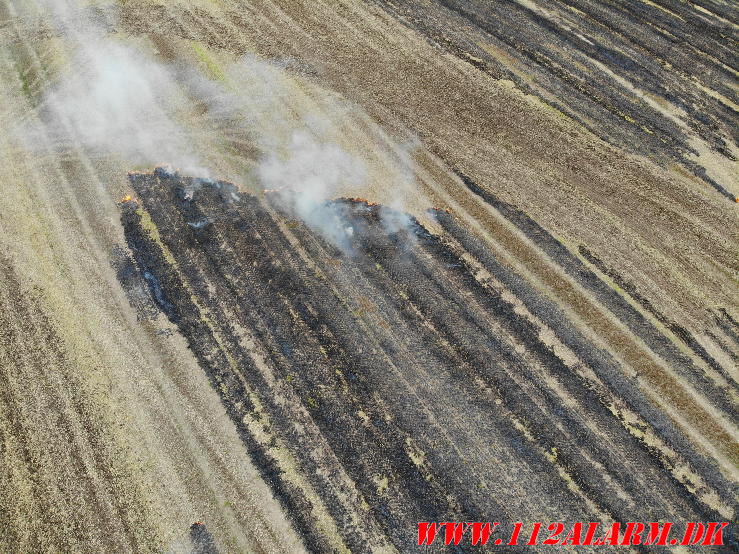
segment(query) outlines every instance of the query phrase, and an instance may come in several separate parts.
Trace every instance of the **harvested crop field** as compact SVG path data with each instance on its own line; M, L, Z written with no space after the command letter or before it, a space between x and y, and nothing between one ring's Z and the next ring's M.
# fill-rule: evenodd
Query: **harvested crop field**
M565 522L720 522L736 521L739 475L737 362L739 358L737 99L737 6L722 1L293 1L101 2L0 0L0 227L0 552L252 552L417 551L418 522L498 521L506 538L515 522ZM725 547L691 546L690 551L735 551L737 526L724 530ZM485 551L466 539L450 551ZM603 547L564 546L561 551L604 551ZM511 552L539 551L522 543Z

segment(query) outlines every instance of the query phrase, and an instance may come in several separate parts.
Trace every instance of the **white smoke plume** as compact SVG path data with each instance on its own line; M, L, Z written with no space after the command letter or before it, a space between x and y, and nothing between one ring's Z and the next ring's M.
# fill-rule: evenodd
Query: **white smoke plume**
M52 15L50 22L55 26L72 53L69 64L51 87L44 92L39 108L39 121L25 126L20 134L31 149L50 148L58 152L82 148L91 155L115 155L135 165L152 165L165 161L187 172L201 175L207 171L202 168L187 131L178 121L178 116L187 109L187 100L172 68L157 61L132 45L126 45L116 40L80 6L71 0L42 0L45 7Z
M193 170L195 155L189 148L186 133L175 121L173 114L184 108L181 93L168 68L138 55L132 48L109 41L94 40L78 52L74 64L81 69L79 74L66 79L47 94L44 115L44 124L63 144L66 137L97 153L114 153L138 163L154 163L165 160L186 170Z
M366 178L366 168L361 160L350 155L336 144L320 142L306 130L297 130L292 133L286 149L282 152L273 151L264 156L258 168L258 178L264 187L289 192L282 196L283 202L304 221L310 226L321 231L329 241L348 250L347 240L352 229L323 203L335 196L340 187L353 184L360 185Z
M413 157L415 150L420 147L420 141L412 140L405 143L391 145L393 157L397 159L395 178L389 197L386 203L387 207L381 208L380 214L382 223L388 233L392 234L409 228L411 220L406 211L408 203L408 197L412 195L418 196L419 192L416 180L416 163Z
M186 174L207 178L210 174L199 141L181 120L196 100L208 106L208 115L199 123L224 124L223 133L244 137L260 152L251 175L242 175L242 180L256 179L262 189L279 189L286 207L336 245L346 249L353 229L325 204L348 188L362 194L369 182L368 165L360 148L349 152L342 133L359 108L333 98L302 100L303 91L297 87L283 64L267 62L249 55L225 70L226 82L215 82L194 69L160 63L137 42L122 43L100 25L90 21L82 25L65 25L68 20L79 21L83 8L72 0L43 0L58 22L58 29L74 53L69 68L44 95L39 112L40 125L25 128L29 144L48 145L57 150L81 148L92 154L117 156L136 166L166 163ZM381 143L386 152L383 163L393 167L383 200L393 209L380 212L388 233L407 227L409 220L402 212L408 195L417 194L413 156L417 143L396 144L380 132L373 138L359 137L357 141ZM41 133L50 140L36 140Z

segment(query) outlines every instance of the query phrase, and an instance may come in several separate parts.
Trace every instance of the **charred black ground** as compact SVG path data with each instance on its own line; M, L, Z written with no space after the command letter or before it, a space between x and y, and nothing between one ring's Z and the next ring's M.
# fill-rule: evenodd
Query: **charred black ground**
M561 307L496 259L496 255L445 210L432 211L443 232L433 235L411 217L403 227L388 228L384 208L356 199L341 199L323 205L349 229L350 250L335 247L282 208L277 194L261 198L241 193L230 183L194 179L160 172L131 174L130 181L138 197L122 204L122 222L140 284L146 284L154 302L179 329L214 386L251 455L312 551L326 551L331 545L316 505L322 505L347 547L360 552L388 543L404 551L414 543L417 521L537 520L568 521L719 521L722 516L705 500L709 491L730 506L736 492L711 460L698 453L671 419L650 398L639 375L630 374L609 351L582 334ZM726 392L718 389L652 325L545 231L501 203L495 207L519 225L545 251L688 382L711 389L714 408L732 413ZM682 482L674 475L676 460L687 462L694 474ZM131 289L131 276L125 273L124 285Z
M300 552L415 551L418 520L543 521L736 520L739 476L739 316L738 136L739 3L726 0L265 0L173 1L0 0L0 552ZM320 187L344 198L291 213L296 198L284 192L249 196L231 184L159 172L134 174L159 162L268 189Z

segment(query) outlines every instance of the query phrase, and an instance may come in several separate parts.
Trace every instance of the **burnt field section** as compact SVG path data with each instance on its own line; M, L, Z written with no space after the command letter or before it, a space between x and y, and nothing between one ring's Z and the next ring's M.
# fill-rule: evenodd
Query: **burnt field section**
M416 221L358 199L338 199L323 207L342 227L349 246L338 249L279 206L277 195L255 196L242 193L230 183L192 179L159 171L129 176L138 198L122 203L122 221L131 256L122 272L125 287L147 289L154 303L186 339L252 457L311 551L322 552L345 548L360 552L385 547L414 550L418 521L502 521L507 529L515 521L724 521L732 517L736 490L714 460L701 453L631 372L569 320L565 312L527 280L496 261L495 253L446 211L433 211L441 232L432 234ZM549 235L501 203L495 207L514 222L626 324L687 383L706 391L711 410L731 414L730 393L714 384L655 327L572 256ZM153 318L138 298L142 318ZM729 320L726 334L737 332Z

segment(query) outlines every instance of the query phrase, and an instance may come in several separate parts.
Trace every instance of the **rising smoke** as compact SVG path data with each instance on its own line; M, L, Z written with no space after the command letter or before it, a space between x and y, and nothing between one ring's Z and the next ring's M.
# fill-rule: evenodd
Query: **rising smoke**
M115 154L140 164L153 164L164 160L189 172L202 172L197 156L191 149L186 130L177 122L176 113L186 110L185 100L169 68L140 55L130 47L112 41L93 38L78 49L73 65L79 72L64 79L46 95L43 120L46 129L56 138L55 143L63 147L79 144L91 152L101 154Z
M335 196L340 187L348 185L360 185L366 180L366 169L362 161L350 155L336 144L318 142L308 131L296 130L292 134L288 143L282 152L272 151L265 155L258 167L258 178L265 187L280 191L282 203L311 227L322 231L327 240L348 250L348 239L352 232L350 222L343 221L338 214L324 203Z
M89 155L116 156L135 166L167 163L185 173L203 177L211 175L196 134L203 133L202 123L228 122L226 133L245 135L260 153L253 162L252 175L241 175L243 181L256 180L262 189L278 189L284 206L339 247L345 248L352 232L351 223L338 216L326 202L347 189L366 197L365 191L377 180L360 148L347 149L346 123L357 117L358 108L333 98L312 98L294 84L283 64L272 64L251 55L225 69L226 82L215 82L194 69L160 63L140 45L120 42L99 23L69 26L63 23L84 12L73 0L45 0L72 52L72 62L59 81L44 94L39 113L40 123L23 129L28 144L43 145L58 150L83 148ZM383 221L390 233L409 224L401 212L406 198L416 187L412 153L418 144L395 145L378 130L375 137L353 137L353 147L360 141L389 152L383 160L383 176L393 182L383 184L385 201L394 209L382 211ZM201 119L197 130L183 123L195 100L207 106L210 119Z

